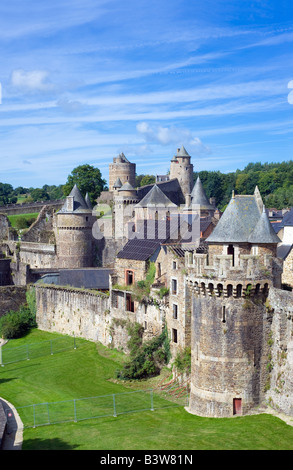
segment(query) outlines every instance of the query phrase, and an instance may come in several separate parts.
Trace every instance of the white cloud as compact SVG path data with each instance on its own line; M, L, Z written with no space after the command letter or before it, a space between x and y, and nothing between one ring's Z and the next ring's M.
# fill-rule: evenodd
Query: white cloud
M197 154L208 153L211 151L207 146L203 144L199 138L192 135L190 131L186 129L180 129L173 126L169 127L161 127L163 126L151 127L147 122L141 122L137 124L136 128L139 133L142 134L146 141L154 143L158 143L162 145L167 145L172 144L181 145L181 143L191 148L193 152Z
M11 82L12 86L22 90L31 91L46 91L53 90L54 86L48 79L48 72L43 70L39 70L25 71L21 69L17 69L12 72L11 78Z

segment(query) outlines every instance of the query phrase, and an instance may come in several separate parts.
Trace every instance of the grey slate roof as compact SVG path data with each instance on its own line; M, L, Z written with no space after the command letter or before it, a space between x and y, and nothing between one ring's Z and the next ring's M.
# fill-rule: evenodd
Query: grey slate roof
M180 149L178 149L177 154L177 156L185 157L186 156L190 156L186 150L183 145L182 145Z
M115 188L120 188L122 187L122 183L119 177L118 177L115 182L113 186Z
M41 277L37 284L43 284L41 283L63 286L70 286L80 288L103 290L109 290L109 276L113 270L106 268L86 268L84 269L75 269L59 270L59 272L53 273L49 273Z
M128 182L126 182L123 184L124 185L120 187L118 191L124 191L122 190L131 191L135 191L135 190L132 185Z
M182 192L181 187L177 178L175 178L168 181L162 182L156 182L157 185L161 190L174 204L178 205L183 204L185 205L185 198ZM139 199L142 200L147 193L151 190L154 184L150 184L137 188L137 194Z
M90 200L89 195L90 194L86 193L85 199L86 205L87 203L88 208L92 210L93 208Z
M293 226L293 208L291 208L290 211L286 212L282 220L282 226Z
M237 195L232 198L215 228L212 233L206 240L210 243L217 242L221 243L236 242L263 243L279 243L280 240L275 233L264 210L261 214L255 195Z
M89 208L76 184L75 184L69 196L73 197L73 212L76 213L87 213L91 212L91 209ZM60 210L59 212L63 213L70 212L67 208L67 200L65 200L65 202L63 206Z
M249 243L280 243L281 240L279 238L276 234L270 222L264 207L264 209L252 233L249 235L248 240Z
M157 206L164 207L171 207L176 208L176 206L163 192L159 187L158 187L156 183L151 189L135 207L153 207Z
M289 254L293 247L292 243L291 245L289 245L282 244L277 247L277 256L282 259L285 260L286 258Z
M200 178L198 177L194 185L191 195L192 204L199 204L201 209L210 210L214 210L214 208L209 202L202 184Z

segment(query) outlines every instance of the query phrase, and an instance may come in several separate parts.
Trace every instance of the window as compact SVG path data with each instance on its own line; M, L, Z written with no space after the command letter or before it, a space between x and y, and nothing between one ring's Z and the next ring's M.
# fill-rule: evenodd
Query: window
M132 285L134 282L134 274L133 270L126 270L126 275L125 277L126 285Z
M173 261L173 269L176 269L177 268L177 264L176 261Z
M134 301L132 299L131 294L126 294L126 310L132 312L134 312Z
M177 281L176 279L172 279L172 294L176 295L177 293Z
M178 342L177 337L177 329L172 329L172 340L175 344L176 343Z
M234 249L233 245L229 244L231 245L228 245L227 252L228 255L232 255L232 266L234 266Z
M178 317L178 306L175 304L173 304L173 319L177 319Z
M224 305L222 308L222 322L225 323L226 323L226 308Z

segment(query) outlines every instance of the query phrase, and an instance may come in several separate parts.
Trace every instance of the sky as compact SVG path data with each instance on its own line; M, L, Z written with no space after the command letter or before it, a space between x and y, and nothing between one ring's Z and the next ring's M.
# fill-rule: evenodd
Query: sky
M293 134L293 0L128 0L124 2L115 0L4 0L0 4L0 80L1 86L0 123L0 181L14 186L35 187L64 184L72 170L79 165L89 164L100 169L103 177L108 181L108 166L121 151L136 165L137 174L166 174L177 149L183 145L191 156L195 171L220 171L225 173L244 168L250 162L278 162L292 160Z

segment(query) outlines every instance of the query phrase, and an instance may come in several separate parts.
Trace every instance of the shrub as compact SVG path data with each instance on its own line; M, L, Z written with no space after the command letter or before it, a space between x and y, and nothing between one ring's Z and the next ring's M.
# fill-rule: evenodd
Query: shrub
M153 376L159 374L161 367L170 360L170 353L169 342L167 332L167 328L165 327L162 333L158 336L149 341L142 343L142 338L143 328L138 324L134 324L132 332L133 336L129 341L128 346L131 346L130 359L125 365L123 370L117 372L117 377L125 380L136 379L140 379ZM130 328L128 333L131 333Z
M186 348L179 350L176 356L174 361L174 365L178 371L177 372L190 374L191 370L191 349L190 347L186 347Z
M36 327L36 323L35 318L31 313L30 309L26 306L22 306L18 311L10 311L0 319L0 333L2 337L8 339L19 338L25 334L30 328Z

